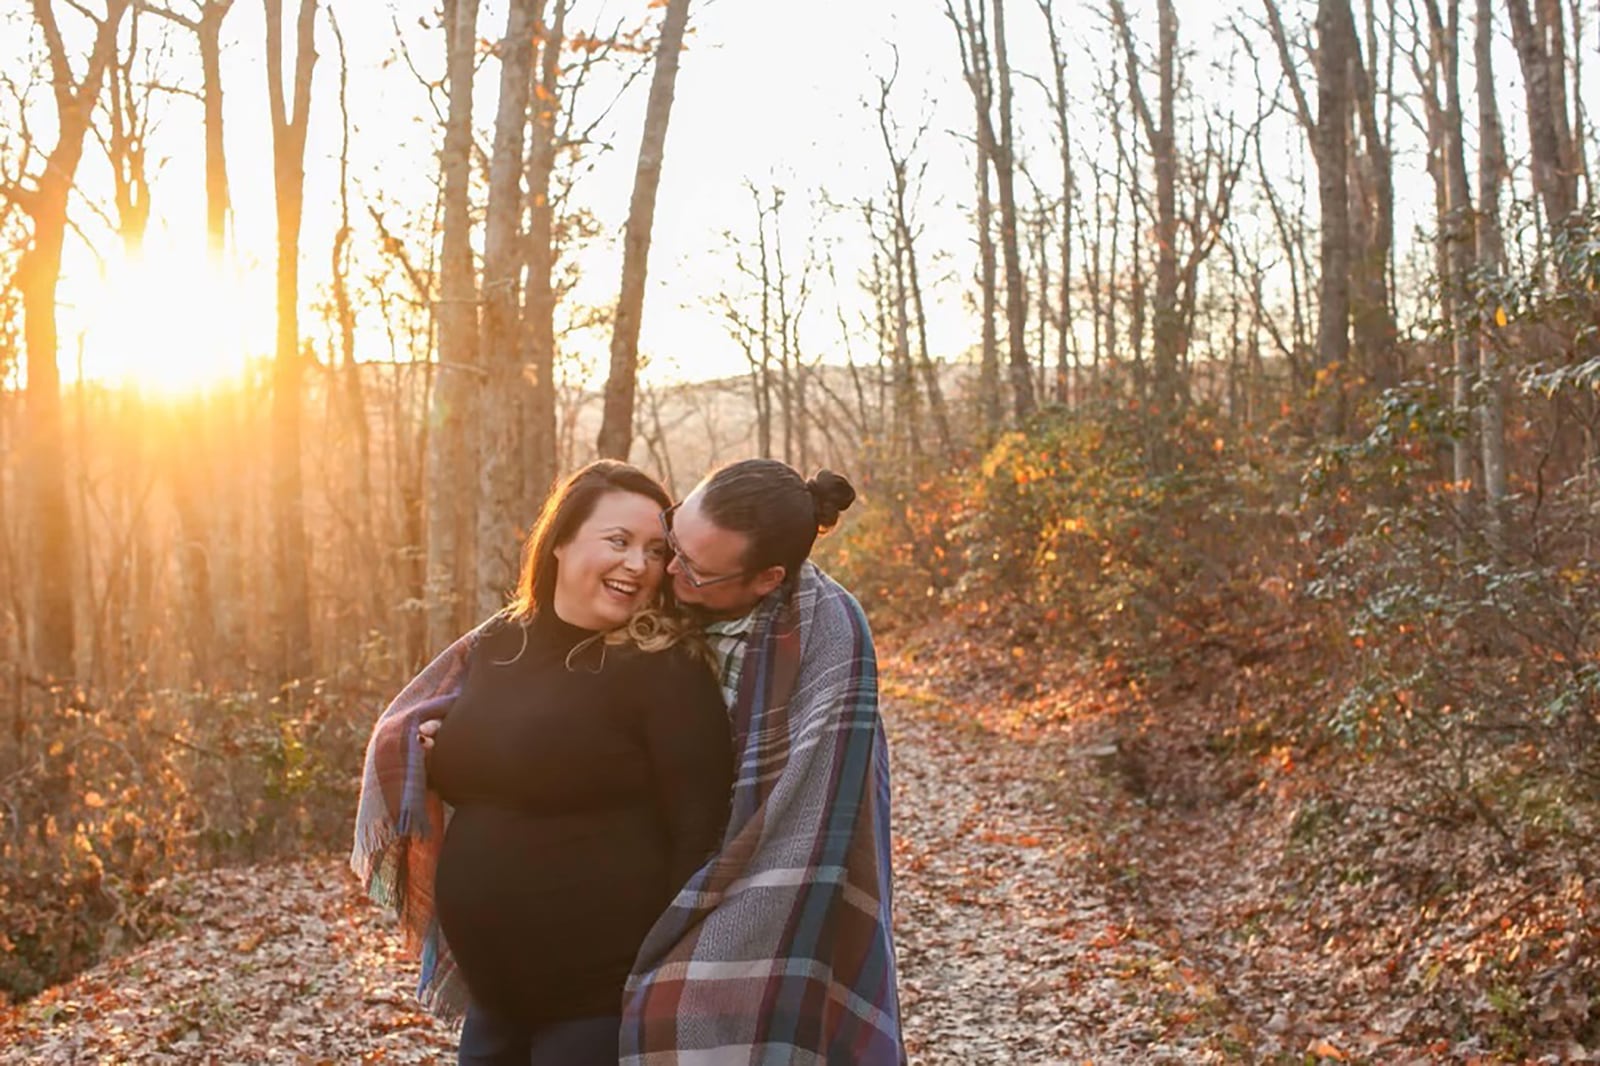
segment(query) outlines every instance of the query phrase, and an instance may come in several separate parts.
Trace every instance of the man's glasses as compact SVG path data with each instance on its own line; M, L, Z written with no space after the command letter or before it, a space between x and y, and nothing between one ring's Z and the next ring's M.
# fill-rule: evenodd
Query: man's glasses
M675 504L660 512L659 517L664 537L669 550L676 557L680 570L691 586L698 589L741 578L746 576L746 571L704 578L683 552L671 528L671 519L679 505Z

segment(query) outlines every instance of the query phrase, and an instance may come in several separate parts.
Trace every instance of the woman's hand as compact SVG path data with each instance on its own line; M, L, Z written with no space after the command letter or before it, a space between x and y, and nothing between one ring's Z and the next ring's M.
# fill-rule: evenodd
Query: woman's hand
M434 746L435 735L443 723L443 719L433 719L421 723L418 729L419 739L425 755L431 753Z

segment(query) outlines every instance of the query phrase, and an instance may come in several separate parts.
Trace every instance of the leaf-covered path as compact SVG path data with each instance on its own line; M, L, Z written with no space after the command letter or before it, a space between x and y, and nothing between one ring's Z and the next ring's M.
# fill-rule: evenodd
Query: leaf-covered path
M893 718L897 804L897 924L906 1033L913 1061L948 1063L1195 1061L1200 1049L1172 1038L1163 1016L1172 1000L1200 997L1161 948L1132 935L1130 925L1094 879L1093 835L1074 830L1093 815L1093 789L1074 789L1072 778L1086 770L1088 754L1058 744L1026 742L989 731L958 710L906 691Z
M1064 737L1027 736L983 726L981 718L905 681L889 684L886 711L894 758L898 941L906 1038L913 1063L1115 1063L1242 1061L1248 1038L1231 1030L1212 983L1181 959L1175 939L1145 932L1108 897L1096 855L1101 799L1091 751L1073 747ZM179 930L0 1017L0 1063L159 1062L430 1062L449 1057L452 1035L418 1010L410 995L412 975L385 920L361 898L338 859L320 858L292 864L221 871L179 880L163 888L179 918Z

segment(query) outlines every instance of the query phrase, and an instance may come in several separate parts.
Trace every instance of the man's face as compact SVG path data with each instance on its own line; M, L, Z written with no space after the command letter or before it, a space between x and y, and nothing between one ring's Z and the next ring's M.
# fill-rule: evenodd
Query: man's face
M701 508L701 494L697 489L671 511L671 547L675 553L666 570L673 580L674 594L679 602L713 618L734 617L747 613L784 579L784 568L776 566L752 574L744 564L750 539L744 534L719 527L705 516Z

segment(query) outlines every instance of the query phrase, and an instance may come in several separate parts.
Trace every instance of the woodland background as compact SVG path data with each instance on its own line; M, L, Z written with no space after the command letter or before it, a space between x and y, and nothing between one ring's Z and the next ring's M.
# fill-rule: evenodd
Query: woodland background
M1070 729L1066 690L1106 693L1097 767L1132 806L1135 830L1099 857L1109 884L1155 893L1138 849L1163 826L1272 825L1275 846L1248 857L1264 908L1238 919L1289 926L1383 983L1375 994L1415 1006L1415 1046L1472 1036L1483 1055L1510 1062L1600 1045L1600 899L1596 821L1600 808L1600 214L1593 199L1589 64L1599 54L1600 6L1580 0L1263 0L1215 14L1167 0L943 0L939 62L956 75L962 127L939 128L930 102L899 90L901 44L879 42L854 120L877 132L876 192L847 200L754 175L722 224L725 256L700 293L744 369L696 379L694 356L639 351L662 169L739 168L735 130L725 160L673 156L673 78L696 58L691 0L605 8L580 0L392 5L391 69L424 89L427 153L385 164L424 177L414 199L349 179L351 139L385 101L348 94L348 4L281 0L9 1L0 25L26 48L0 81L0 693L0 996L22 999L163 926L155 884L179 870L345 846L366 732L383 701L432 653L503 602L524 531L553 477L597 455L631 456L683 493L710 463L756 453L847 472L864 496L819 558L861 597L893 662L987 715ZM230 219L272 217L276 343L223 385L170 395L77 373L58 291L82 247L135 254L149 223L161 166L203 175L203 211L215 270L231 261ZM332 229L303 228L310 114L339 134ZM222 43L241 24L266 54L267 113L243 116L223 104L237 71ZM259 128L272 195L249 203L231 195L224 123ZM634 173L625 224L613 231L583 196L596 159L621 153ZM598 262L619 281L602 301L578 297ZM202 150L164 155L163 132L185 125ZM626 127L608 121L620 99L644 101Z

